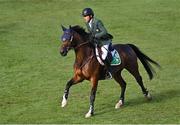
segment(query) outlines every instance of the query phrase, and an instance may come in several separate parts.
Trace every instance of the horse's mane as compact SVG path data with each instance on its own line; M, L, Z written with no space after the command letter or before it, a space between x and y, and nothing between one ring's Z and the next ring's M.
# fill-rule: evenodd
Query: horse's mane
M83 39L85 41L89 41L90 39L90 33L87 33L84 28L83 28L78 25L74 25L76 26L72 26L71 29L78 33ZM94 44L93 46L91 42L89 45L89 47L90 47L94 48Z
M74 25L76 26L71 27L71 29L78 33L80 35L87 40L88 37L86 36L90 35L85 31L86 30L78 25Z

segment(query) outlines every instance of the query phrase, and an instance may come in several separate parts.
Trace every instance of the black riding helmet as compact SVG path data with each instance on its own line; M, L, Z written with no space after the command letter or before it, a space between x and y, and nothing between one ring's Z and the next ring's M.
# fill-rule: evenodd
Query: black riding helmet
M84 16L90 16L91 14L93 18L94 14L94 13L92 9L90 8L85 8L84 10L83 8L82 15L82 16L86 17Z

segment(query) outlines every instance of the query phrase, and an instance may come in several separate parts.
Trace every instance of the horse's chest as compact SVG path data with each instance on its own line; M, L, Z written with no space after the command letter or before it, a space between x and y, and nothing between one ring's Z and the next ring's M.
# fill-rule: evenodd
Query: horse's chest
M84 79L89 79L90 75L90 71L89 73L90 70L88 65L84 65L84 67L75 66L75 74L79 76L86 78Z

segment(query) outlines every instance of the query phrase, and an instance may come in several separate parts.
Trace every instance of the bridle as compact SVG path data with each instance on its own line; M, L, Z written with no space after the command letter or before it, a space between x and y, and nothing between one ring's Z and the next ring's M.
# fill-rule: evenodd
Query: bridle
M83 43L82 43L78 45L75 47L73 48L76 50L81 47L89 43L88 41Z
M74 39L74 32L72 29L72 33L68 32L65 31L63 36L64 36L65 39L64 40L62 36L62 41L64 41L68 40L69 43L70 41L70 47L67 47L66 50L68 51L73 48L75 50L76 50L85 45L89 44L89 41L84 42L77 45L78 46L73 46L73 43L72 43ZM95 55L92 55L86 59L83 64L79 65L78 63L75 64L79 66L78 67L81 69L90 61L91 61L94 56Z
M72 44L74 37L74 31L71 33L65 31L63 36L69 36L69 38L62 37L62 41L68 40L69 41L71 46L66 48L68 49L66 50L71 50L69 49L74 48L76 50L82 46L83 46L89 43L88 41L86 42L82 42L84 43L78 44L78 45L73 47L73 42Z

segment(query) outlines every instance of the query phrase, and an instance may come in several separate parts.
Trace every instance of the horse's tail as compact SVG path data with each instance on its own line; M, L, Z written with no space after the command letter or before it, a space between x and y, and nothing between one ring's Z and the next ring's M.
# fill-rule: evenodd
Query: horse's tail
M155 65L160 68L160 65L158 63L151 59L146 55L139 50L139 48L132 44L128 44L134 51L139 59L143 65L149 76L150 80L152 79L155 72L155 71L152 66L151 63Z

